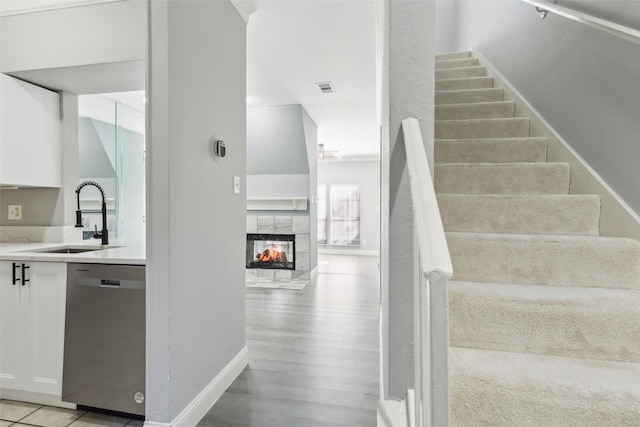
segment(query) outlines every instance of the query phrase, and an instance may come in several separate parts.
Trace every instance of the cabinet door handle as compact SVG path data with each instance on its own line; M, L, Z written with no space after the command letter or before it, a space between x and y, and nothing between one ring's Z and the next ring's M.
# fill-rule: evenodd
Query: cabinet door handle
M22 266L22 286L25 286L26 282L29 282L30 280L31 279L26 279L26 269L30 268L30 267L23 263Z
M20 265L14 262L13 264L12 262L12 285L14 285L21 279L16 275L16 271L20 266Z

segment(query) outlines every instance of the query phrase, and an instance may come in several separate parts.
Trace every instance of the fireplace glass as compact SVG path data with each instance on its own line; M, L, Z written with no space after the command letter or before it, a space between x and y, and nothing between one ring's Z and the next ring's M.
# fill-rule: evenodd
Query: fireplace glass
M295 235L275 234L247 234L246 255L246 268L274 269L295 270Z

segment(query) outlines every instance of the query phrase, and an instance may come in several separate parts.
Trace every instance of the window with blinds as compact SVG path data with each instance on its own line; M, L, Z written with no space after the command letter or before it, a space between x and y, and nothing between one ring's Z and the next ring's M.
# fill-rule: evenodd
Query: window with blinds
M318 188L318 243L342 246L360 246L360 186L357 184L333 184L328 187L322 183Z

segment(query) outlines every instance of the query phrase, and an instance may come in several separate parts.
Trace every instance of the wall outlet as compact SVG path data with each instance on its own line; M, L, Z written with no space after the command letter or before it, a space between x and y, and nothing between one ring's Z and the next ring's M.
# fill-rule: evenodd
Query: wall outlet
M8 220L21 220L22 218L22 205L9 205L8 208Z

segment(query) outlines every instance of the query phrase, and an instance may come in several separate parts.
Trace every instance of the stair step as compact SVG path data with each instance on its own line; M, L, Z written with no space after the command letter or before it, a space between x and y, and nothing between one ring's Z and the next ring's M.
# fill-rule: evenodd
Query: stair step
M456 59L469 58L471 57L471 52L467 51L463 51L465 52L450 52L438 54L435 57L436 62Z
M482 77L486 75L486 70L484 66L474 66L470 67L454 68L438 70L436 69L435 73L435 77L436 81L441 80L454 79L465 78L478 77Z
M463 78L453 79L439 80L435 82L435 91L452 90L474 89L487 88L493 88L493 77L475 77L473 78Z
M488 102L503 101L503 89L499 88L484 88L482 89L445 90L435 91L435 105L466 103Z
M515 103L508 101L492 102L472 103L460 104L438 105L435 108L435 120L444 120L448 121L453 120L476 119L505 118L513 118L515 113Z
M434 181L436 193L457 194L568 194L570 174L569 165L564 163L480 163L474 164L455 163L451 164L436 164L434 168Z
M525 138L470 139L446 139L436 140L434 150L436 163L485 163L538 162L545 162L547 155L547 138Z
M460 58L458 59L442 60L436 61L435 66L435 70L439 70L455 68L473 67L478 65L478 58Z
M459 232L534 234L599 235L600 203L599 197L594 195L481 195L459 194L438 194L437 199L445 230Z
M640 289L640 242L631 239L587 236L540 235L448 232L447 239L452 260L454 273L453 280L490 283L503 283L593 287L627 289Z
M452 347L450 353L451 401L451 424L458 427L467 426L535 427L574 426L637 426L640 419L640 364L596 361L558 357Z
M459 282L451 281L449 285L450 342L452 346L593 359L640 363L640 329L637 325L640 318L640 291L611 289L513 284Z
M529 136L529 118L499 118L497 119L480 119L458 120L435 121L435 139L468 139L491 138L512 138L525 137Z

